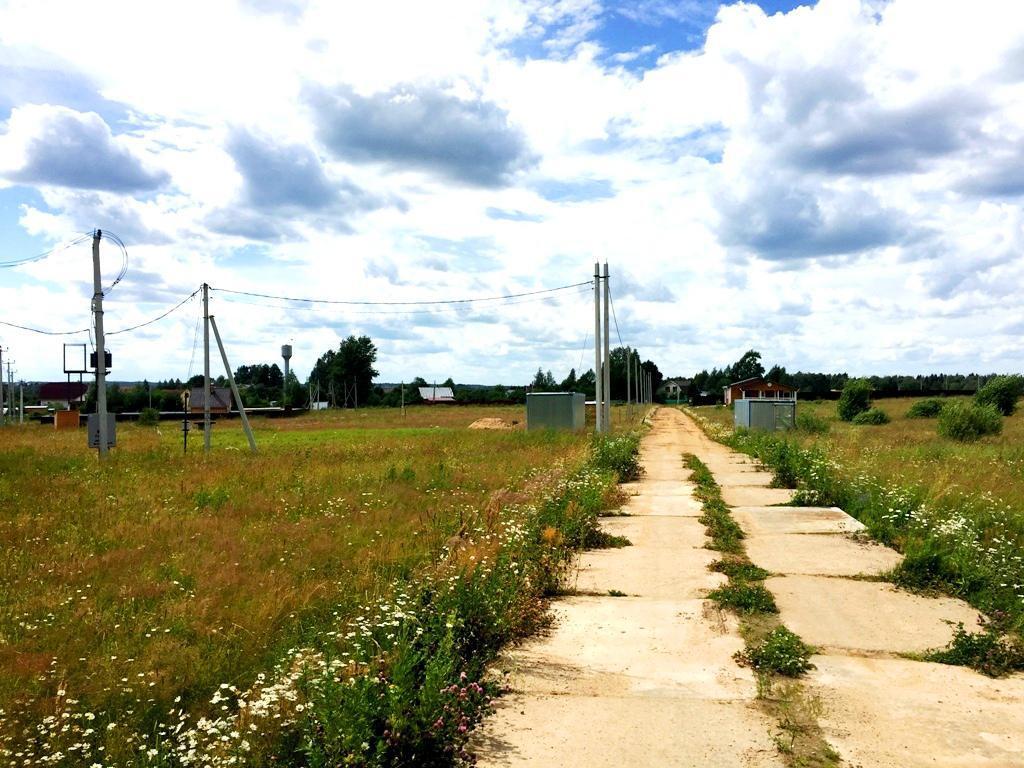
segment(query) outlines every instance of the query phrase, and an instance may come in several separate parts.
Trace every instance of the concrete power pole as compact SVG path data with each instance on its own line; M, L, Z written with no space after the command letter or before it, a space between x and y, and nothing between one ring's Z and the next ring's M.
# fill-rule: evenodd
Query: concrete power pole
M98 448L100 460L104 459L108 452L106 372L106 360L102 302L103 296L101 284L100 251L101 230L97 229L94 233L92 246L94 291L93 304L93 310L95 318L97 409L99 443Z
M631 414L631 377L630 373L631 363L631 350L627 345L626 350L626 363L625 367L626 371L626 383L627 387L626 394L626 404Z
M209 302L209 286L204 282L202 286L204 321L203 343L204 349L204 386L203 409L204 437L204 452L208 454L211 449L210 374L210 340L209 335L210 325Z
M6 418L6 412L4 408L4 390L2 373L3 367L3 350L1 345L0 347L0 425L6 425L7 421Z
M600 433L604 431L603 415L603 378L602 363L601 312L601 286L600 265L597 261L594 266L594 293L595 301L594 305L595 327L594 337L595 341L595 432Z
M611 365L610 352L610 332L611 322L609 305L610 299L609 266L606 260L603 269L604 290L603 301L603 314L604 336L603 342L604 370L605 422L605 431L611 431L611 398L610 369Z

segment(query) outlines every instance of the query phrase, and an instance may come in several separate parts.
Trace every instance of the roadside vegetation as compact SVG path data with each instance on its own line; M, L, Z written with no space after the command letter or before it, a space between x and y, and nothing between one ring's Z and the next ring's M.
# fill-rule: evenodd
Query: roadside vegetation
M463 750L470 730L487 710L493 692L483 669L502 645L545 624L545 596L560 591L574 550L593 540L599 512L617 502L616 478L629 473L637 440L626 434L595 445L584 435L464 429L480 416L520 416L520 409L421 408L402 416L389 411L335 412L256 424L260 455L249 456L237 425L217 424L213 456L181 455L180 433L161 427L119 425L119 446L100 470L79 433L60 433L35 425L8 430L0 454L0 546L6 554L0 563L0 752L11 765L159 766L451 764L470 759Z
M728 576L726 584L710 592L707 598L738 616L746 649L736 655L736 662L753 669L757 682L758 702L779 724L774 742L789 765L828 768L839 765L839 756L824 739L818 721L818 702L810 696L797 679L813 668L810 658L814 651L795 634L782 625L774 598L762 582L771 574L750 562L743 545L744 532L732 517L711 471L699 458L689 453L684 459L696 487L693 494L702 502L703 512L700 521L706 528L709 539L708 547L722 553L722 558L711 565L710 569Z
M871 536L905 554L904 562L889 575L892 581L905 588L949 594L963 598L991 618L993 631L1019 635L1024 629L1024 419L1018 414L1004 419L991 405L962 398L946 400L937 411L940 420L946 415L981 409L1001 419L1002 432L968 443L942 436L927 413L936 412L931 401L881 400L873 404L888 415L891 422L868 430L842 422L834 403L801 403L797 406L815 420L829 424L826 432L797 429L788 434L733 431L726 408L703 408L692 410L711 436L756 457L775 472L778 484L799 489L794 503L837 505L865 524Z

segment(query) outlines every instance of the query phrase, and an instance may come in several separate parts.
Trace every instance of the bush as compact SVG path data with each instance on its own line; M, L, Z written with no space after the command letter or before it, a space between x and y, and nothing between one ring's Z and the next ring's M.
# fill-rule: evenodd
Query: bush
M811 434L827 434L830 428L828 420L805 410L798 409L796 420L796 426L798 430Z
M638 456L639 442L639 437L632 434L612 436L596 436L593 445L592 463L597 469L616 472L621 482L633 481L639 479L643 472Z
M995 628L983 625L982 632L975 634L968 633L965 629L963 623L958 623L953 639L945 649L931 651L924 656L925 660L951 665L968 666L990 677L1000 677L1024 670L1024 648L1018 643L1004 639Z
M763 581L770 575L768 571L742 559L735 558L718 560L710 565L709 570L723 574L734 581Z
M1001 433L1002 427L1002 413L993 405L982 405L961 401L948 403L941 411L938 418L938 433L945 437L962 442L973 442L986 435Z
M864 379L853 379L846 382L837 405L837 412L840 419L844 421L852 421L856 415L870 408L870 397L872 389L870 383Z
M791 677L797 677L814 668L809 659L814 650L804 643L799 636L784 627L780 626L772 630L765 638L762 643L738 655L739 660L756 670Z
M142 426L155 426L159 420L159 412L156 408L142 408L139 415L138 424Z
M938 416L946 403L942 398L927 398L914 403L906 413L906 417L913 419L934 418Z
M981 388L975 395L975 402L979 405L990 405L995 407L1002 415L1009 416L1015 411L1017 401L1024 391L1024 378L1017 376L1000 376L992 379Z
M882 425L890 422L888 415L880 409L876 408L871 408L858 414L853 418L852 423L856 425Z

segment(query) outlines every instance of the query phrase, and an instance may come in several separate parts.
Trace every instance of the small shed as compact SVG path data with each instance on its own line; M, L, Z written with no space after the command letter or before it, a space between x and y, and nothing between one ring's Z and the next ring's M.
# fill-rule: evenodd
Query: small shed
M221 387L212 387L210 398L210 413L230 413L232 409L232 398L230 389ZM191 390L189 398L189 410L191 414L203 413L205 400L203 387L196 387Z
M527 393L526 398L526 430L550 429L579 430L585 429L585 395L581 393L549 392L545 393Z
M67 410L72 407L77 407L83 404L89 386L81 382L48 382L40 385L39 396L41 405L48 406L58 410Z
M420 397L427 403L456 403L454 393L451 387L443 386L418 387Z
M795 399L743 398L734 401L734 424L736 428L758 429L766 431L775 431L793 429L795 425L796 405Z

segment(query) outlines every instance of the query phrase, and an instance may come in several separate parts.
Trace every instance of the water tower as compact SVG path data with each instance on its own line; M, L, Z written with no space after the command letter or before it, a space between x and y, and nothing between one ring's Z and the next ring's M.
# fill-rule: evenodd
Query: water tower
M281 352L284 362L284 380L282 402L283 406L287 408L287 392L289 369L290 360L292 356L292 347L289 343L281 346Z

